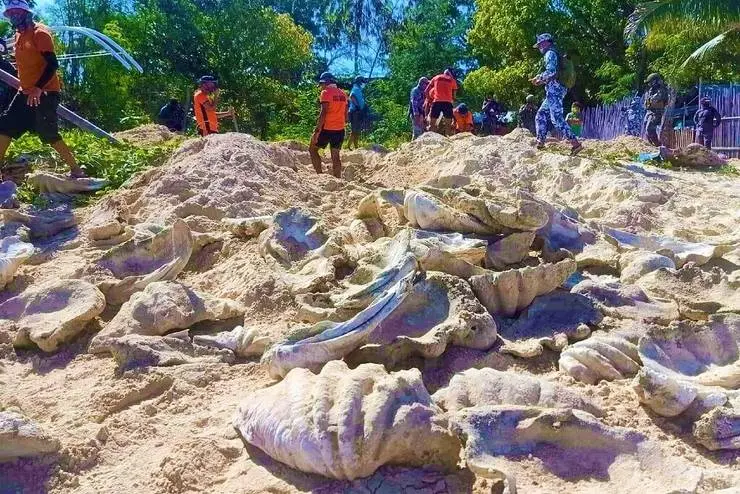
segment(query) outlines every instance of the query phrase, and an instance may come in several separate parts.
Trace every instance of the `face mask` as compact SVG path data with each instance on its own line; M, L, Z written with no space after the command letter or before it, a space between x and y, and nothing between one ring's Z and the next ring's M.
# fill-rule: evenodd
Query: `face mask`
M19 14L13 14L8 17L8 19L13 28L17 30L21 30L28 26L30 22L31 15L28 13L21 13Z

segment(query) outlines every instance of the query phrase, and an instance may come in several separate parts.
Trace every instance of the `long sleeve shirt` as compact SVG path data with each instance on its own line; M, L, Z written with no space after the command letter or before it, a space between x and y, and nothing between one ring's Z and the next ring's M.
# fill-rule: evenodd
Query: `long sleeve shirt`
M695 126L705 129L711 129L715 128L719 126L721 122L721 116L715 108L710 106L709 108L703 108L696 112L694 119Z
M554 49L550 49L545 53L544 58L544 71L536 76L536 79L540 82L548 83L552 81L556 80L557 73L558 69L558 54Z
M424 107L425 93L417 84L412 90L410 96L410 113L412 116L417 115L424 115Z

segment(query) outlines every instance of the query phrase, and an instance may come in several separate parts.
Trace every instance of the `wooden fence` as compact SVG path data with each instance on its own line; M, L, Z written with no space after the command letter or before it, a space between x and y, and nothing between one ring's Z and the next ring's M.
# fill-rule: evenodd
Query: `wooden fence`
M700 97L710 97L713 104L723 116L723 123L715 132L713 146L715 150L733 157L740 157L740 84L731 84L727 85L701 85L700 90ZM626 99L611 105L602 105L586 108L583 113L584 125L583 136L587 138L609 140L626 133L627 111L630 99ZM694 101L692 106L686 106L674 109L669 114L671 118L666 121L675 122L679 128L668 130L664 133L670 147L684 147L694 141L693 117L699 101Z

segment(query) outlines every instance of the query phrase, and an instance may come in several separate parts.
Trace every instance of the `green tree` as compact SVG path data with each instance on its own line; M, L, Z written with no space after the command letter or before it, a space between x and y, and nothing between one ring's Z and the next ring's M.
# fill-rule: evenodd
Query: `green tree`
M683 62L684 67L692 61L700 60L709 52L716 50L723 44L736 42L740 33L740 3L736 0L653 0L638 4L633 12L625 29L625 36L629 39L634 39L658 25L667 21L684 21L712 28L713 34L717 34L712 39L704 38L704 43L696 48Z
M575 62L578 75L576 86L571 92L573 97L585 101L594 101L600 98L602 85L613 80L605 80L605 76L611 77L615 63L625 73L632 63L626 57L623 33L627 17L634 8L634 1L616 0L523 0L516 2L504 0L478 0L474 24L469 35L469 42L481 65L487 67L497 83L496 92L513 93L512 88L507 87L506 73L517 75L511 82L517 85L515 93L521 95L517 102L505 101L509 104L517 103L534 88L521 76L526 65L531 70L529 78L541 69L542 56L532 45L538 33L549 32L555 36L558 48L569 55ZM612 96L629 93L630 86L611 92ZM480 73L472 80L483 82ZM502 77L494 76L500 71L506 71Z
M467 67L472 61L467 47L466 36L472 21L472 16L468 3L455 0L421 0L412 8L407 11L405 20L390 34L390 50L388 62L391 96L399 103L406 103L411 88L421 76L431 77L452 66Z

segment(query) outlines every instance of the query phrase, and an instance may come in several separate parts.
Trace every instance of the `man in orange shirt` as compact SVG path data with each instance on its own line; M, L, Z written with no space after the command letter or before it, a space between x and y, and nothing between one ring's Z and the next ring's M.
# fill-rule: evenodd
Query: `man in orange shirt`
M441 125L442 134L446 134L449 124L453 118L453 105L458 87L454 74L453 69L449 68L442 73L436 76L432 79L426 91L428 95L433 95L430 117L430 130L434 132L438 132Z
M337 178L341 178L342 165L340 158L340 152L345 136L345 128L348 115L348 99L344 91L338 88L334 77L330 72L325 72L320 76L319 83L322 90L320 97L321 109L314 132L311 139L309 150L313 166L319 175L323 172L319 149L324 149L329 144L332 162L332 174Z
M75 178L83 178L85 174L76 161L74 156L59 134L57 111L60 101L61 83L57 73L59 65L55 54L53 38L47 26L33 22L33 13L26 0L11 0L6 3L5 16L16 31L15 40L15 54L20 88L7 109L0 117L0 164L4 159L13 138L18 138L27 132L32 132L38 135L43 142L51 145L70 168L70 177Z
M218 133L218 120L227 117L233 116L232 111L224 112L217 112L216 107L218 96L218 80L212 76L207 75L201 77L198 82L199 88L194 94L194 111L199 134L203 137L211 134Z
M469 132L473 133L474 129L474 125L473 114L469 110L466 104L462 103L453 112L455 124L455 129L457 133Z

